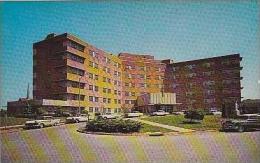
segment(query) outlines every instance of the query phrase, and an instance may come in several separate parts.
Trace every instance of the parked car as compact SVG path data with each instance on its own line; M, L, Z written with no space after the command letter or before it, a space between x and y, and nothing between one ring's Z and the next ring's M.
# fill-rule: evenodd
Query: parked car
M169 115L169 112L165 112L164 110L159 110L157 111L152 113L151 115L156 116L162 116Z
M137 117L143 116L143 113L136 111L134 111L130 113L126 113L125 116L126 117L128 118Z
M67 117L69 117L73 115L69 112L62 112L62 116Z
M223 121L222 124L222 129L223 131L234 130L239 132L243 132L250 129L260 129L260 115L258 114L242 114L244 115L239 115L237 118L233 119L228 119Z
M210 110L209 114L210 113L209 115L222 115L222 112L221 112L217 110L214 109Z
M40 117L36 120L34 120L26 121L24 125L24 129L39 128L47 127L51 126L55 126L59 124L60 123L60 119L55 119L51 116L44 116Z
M67 116L65 123L72 123L87 122L88 120L88 115L86 114L82 114L78 116L68 117Z
M115 119L120 117L120 116L116 114L107 113L105 114L97 116L100 118L107 119Z
M174 112L171 114L178 115L182 115L186 114L182 111L177 111L179 112Z

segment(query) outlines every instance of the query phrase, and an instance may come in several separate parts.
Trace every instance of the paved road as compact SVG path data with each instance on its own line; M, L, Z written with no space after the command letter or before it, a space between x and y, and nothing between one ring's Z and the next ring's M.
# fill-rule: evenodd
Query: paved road
M132 118L131 120L139 121L139 122L154 126L160 127L171 130L176 132L183 133L188 133L193 132L196 130L181 128L182 127L171 126L163 124L153 122L145 120L144 120L137 118Z
M0 134L1 142L1 162L92 162L152 162L156 162L160 163L165 162L232 162L251 162L253 163L260 162L260 132L232 133L210 132L205 132L195 133L173 136L168 135L159 137L139 136L120 136L98 135L90 135L76 132L76 128L85 124L78 124L76 125L65 125L41 129L27 130L26 131L20 130L12 132L4 132Z

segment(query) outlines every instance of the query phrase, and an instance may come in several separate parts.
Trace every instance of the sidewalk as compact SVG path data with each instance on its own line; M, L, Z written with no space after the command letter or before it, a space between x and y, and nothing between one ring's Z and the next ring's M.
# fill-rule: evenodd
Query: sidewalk
M138 119L134 118L133 118L130 120L138 121L142 123L143 123L154 126L160 127L171 130L177 132L184 133L188 133L193 132L196 130L182 128L180 127L171 126L163 124L153 122L145 120Z

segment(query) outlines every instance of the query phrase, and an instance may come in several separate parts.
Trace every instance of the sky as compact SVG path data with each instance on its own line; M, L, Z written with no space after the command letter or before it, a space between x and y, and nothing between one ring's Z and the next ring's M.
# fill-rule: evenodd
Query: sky
M178 1L158 1L154 0L149 2L137 1L128 1L122 2L118 1L58 2L0 2L0 99L0 106L6 106L8 101L16 100L21 97L26 97L27 84L30 84L32 98L32 44L45 38L47 34L52 33L61 34L66 32L78 36L83 40L105 51L115 54L122 52L127 52L141 54L149 54L153 55L158 59L164 59L171 58L176 62L240 53L243 58L241 63L243 67L241 76L243 76L242 85L242 96L246 99L253 99L260 98L260 42L259 21L260 23L259 1L231 1L188 1L184 2Z

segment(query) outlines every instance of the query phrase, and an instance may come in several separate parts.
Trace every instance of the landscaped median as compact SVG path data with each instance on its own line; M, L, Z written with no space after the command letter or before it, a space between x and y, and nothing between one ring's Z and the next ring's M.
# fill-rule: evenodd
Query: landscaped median
M170 115L166 116L154 116L144 117L140 119L143 120L157 123L165 125L178 127L186 129L190 129L198 131L213 130L218 130L221 128L221 124L220 122L221 116L211 115L205 115L203 120L199 123L187 123L187 119L185 119L183 115Z
M128 119L96 119L98 120L93 120L89 122L87 122L86 126L79 129L77 130L80 132L91 134L114 135L140 135L156 133L161 133L172 132L172 130L163 128L161 127L154 126L136 121Z

